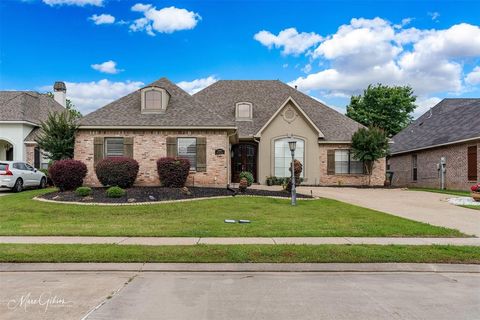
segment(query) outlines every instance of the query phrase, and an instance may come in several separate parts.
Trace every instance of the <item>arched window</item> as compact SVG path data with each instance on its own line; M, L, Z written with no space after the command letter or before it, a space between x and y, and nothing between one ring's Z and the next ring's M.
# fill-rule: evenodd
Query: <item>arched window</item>
M274 145L274 175L277 177L290 177L291 173L289 170L292 160L291 153L288 142L293 140L297 141L295 153L295 159L300 161L304 166L304 161L305 147L304 140L300 139L290 138L283 138L275 140ZM304 175L305 167L301 174L302 178Z
M241 102L236 104L236 120L251 120L253 116L253 111L252 104L248 102Z
M155 87L142 88L141 95L142 113L162 113L166 110L168 103L169 95L163 88Z

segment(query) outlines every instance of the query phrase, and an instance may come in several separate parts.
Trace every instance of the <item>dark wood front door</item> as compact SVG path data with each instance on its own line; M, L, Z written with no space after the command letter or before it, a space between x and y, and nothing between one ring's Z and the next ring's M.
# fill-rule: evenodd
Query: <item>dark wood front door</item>
M247 171L252 173L254 177L255 183L257 180L257 144L253 143L240 143L232 147L232 161L231 165L232 171L232 182L237 183L239 182L239 174L243 171Z

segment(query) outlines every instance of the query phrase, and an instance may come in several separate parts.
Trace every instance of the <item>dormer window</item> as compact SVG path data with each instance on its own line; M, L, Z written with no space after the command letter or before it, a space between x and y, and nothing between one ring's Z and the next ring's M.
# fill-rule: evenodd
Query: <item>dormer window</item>
M236 119L237 121L248 120L252 120L253 114L253 108L252 103L246 102L240 102L236 104Z
M148 87L141 90L141 95L142 113L162 113L166 110L168 103L169 98L169 94L164 89L157 87Z

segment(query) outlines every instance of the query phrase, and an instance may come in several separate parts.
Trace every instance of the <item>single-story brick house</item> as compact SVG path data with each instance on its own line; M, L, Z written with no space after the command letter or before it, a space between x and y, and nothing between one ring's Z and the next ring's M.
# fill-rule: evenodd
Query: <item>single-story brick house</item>
M293 139L297 141L296 158L304 164L303 176L305 185L366 185L369 179L363 172L363 165L352 157L349 150L352 135L361 125L314 99L279 81L219 81L192 96L167 79L163 78L87 115L81 120L75 143L75 158L87 163L88 175L85 182L89 185L100 185L94 173L95 163L106 156L131 156L139 162L140 170L136 185L159 185L156 163L157 159L167 156L188 158L192 164L188 183L215 186L225 186L232 182L238 182L240 171L250 171L254 176L256 182L264 184L269 176L284 177L290 175L288 170L291 160L288 141ZM384 185L385 158L376 162L371 185Z
M449 189L468 190L471 185L480 181L480 99L445 99L424 114L405 129L392 138L393 142L390 147L391 155L388 160L387 169L394 173L393 182L394 186L424 187L441 188L440 165L443 157L445 164L445 188Z

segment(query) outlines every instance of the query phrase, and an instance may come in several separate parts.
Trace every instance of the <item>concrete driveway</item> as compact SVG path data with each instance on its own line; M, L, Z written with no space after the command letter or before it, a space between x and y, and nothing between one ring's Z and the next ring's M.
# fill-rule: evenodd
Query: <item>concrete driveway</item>
M309 194L313 192L314 196L329 198L384 212L394 215L434 225L456 229L469 235L480 236L480 211L456 206L450 204L445 200L456 196L437 193L420 191L414 191L398 189L370 189L348 188L316 187L299 187L298 192Z

